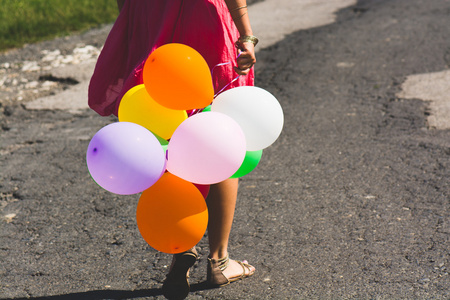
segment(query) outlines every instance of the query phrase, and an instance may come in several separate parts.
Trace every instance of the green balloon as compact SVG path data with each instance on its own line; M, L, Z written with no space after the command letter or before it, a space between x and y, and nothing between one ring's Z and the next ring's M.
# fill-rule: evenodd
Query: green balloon
M167 151L168 147L168 144L169 142L163 138L152 132L154 135L158 140L162 147L164 151Z
M258 150L256 151L247 151L243 162L241 166L230 178L237 178L242 177L250 173L257 166L261 159L263 150Z
M206 107L201 111L204 112L210 112L211 110L211 105L210 105Z

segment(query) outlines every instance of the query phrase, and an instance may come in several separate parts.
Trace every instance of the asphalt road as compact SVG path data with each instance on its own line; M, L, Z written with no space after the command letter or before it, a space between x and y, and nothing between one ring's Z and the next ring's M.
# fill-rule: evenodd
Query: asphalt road
M189 299L450 299L449 254L450 218L450 131L430 128L427 123L428 103L417 99L402 99L397 96L407 75L447 70L450 65L450 1L434 0L370 0L341 10L335 23L293 33L277 43L258 52L257 85L273 93L282 104L285 115L285 127L278 141L264 152L262 160L256 170L241 180L238 206L230 244L231 257L249 260L258 270L253 278L219 289L208 289L204 283L208 250L205 238L199 243L201 259L192 272L192 291ZM6 101L1 104L0 189L0 299L163 299L160 289L170 262L170 256L151 249L141 237L136 227L135 212L138 196L117 196L101 189L91 180L85 164L85 152L91 136L115 118L102 118L87 110L76 113L56 110L29 110L19 103Z

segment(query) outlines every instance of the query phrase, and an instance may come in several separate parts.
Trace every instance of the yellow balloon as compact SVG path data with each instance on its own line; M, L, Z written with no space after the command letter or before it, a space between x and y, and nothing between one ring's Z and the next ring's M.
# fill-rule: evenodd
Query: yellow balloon
M170 138L175 130L183 121L187 119L187 113L183 110L176 110L165 107L159 104L151 98L143 84L134 87L127 92L123 97L119 105L118 114L119 121L124 122L130 122L135 123L144 127L166 140Z

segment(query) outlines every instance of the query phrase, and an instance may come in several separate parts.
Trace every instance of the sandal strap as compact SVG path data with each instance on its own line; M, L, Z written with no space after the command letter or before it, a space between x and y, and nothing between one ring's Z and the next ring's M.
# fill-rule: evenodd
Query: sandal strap
M236 262L240 264L243 269L243 272L240 277L243 278L248 277L254 274L253 273L251 270L251 265L247 264L249 263L243 263L245 262L236 260ZM248 274L246 274L246 272L248 269Z
M194 265L198 257L198 252L194 248L182 253L175 254L174 261L170 270L167 275L162 288L164 296L169 299L184 299L188 295L190 291L190 287L188 279L189 277L188 273L190 268Z
M223 258L217 260L218 266L221 271L224 271L229 265L229 256L227 253L227 256Z
M208 257L207 279L208 282L214 286L218 287L226 285L230 283L228 279L228 278L223 275L223 270L228 266L229 258L227 257L218 260L211 258ZM221 267L222 265L223 269Z
M175 254L176 259L178 257L184 256L186 255L195 257L197 260L198 256L198 253L196 249L194 248L196 247L192 248L184 252L179 253Z
M225 258L217 259L208 258L207 281L214 286L219 287L224 286L230 283L253 275L254 271L252 273L251 267L253 267L246 262L235 260L242 268L242 274L229 278L224 275L223 272L229 265L230 261L228 254Z

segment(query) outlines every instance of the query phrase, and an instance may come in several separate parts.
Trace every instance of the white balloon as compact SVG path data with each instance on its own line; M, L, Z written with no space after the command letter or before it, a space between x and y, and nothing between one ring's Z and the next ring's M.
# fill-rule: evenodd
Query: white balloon
M213 102L211 107L211 111L224 113L234 119L240 126L244 132L247 143L247 151L256 151L266 148L275 142L281 133L283 127L284 119L283 111L281 106L277 99L270 93L262 88L251 86L241 86L226 91L218 95Z

